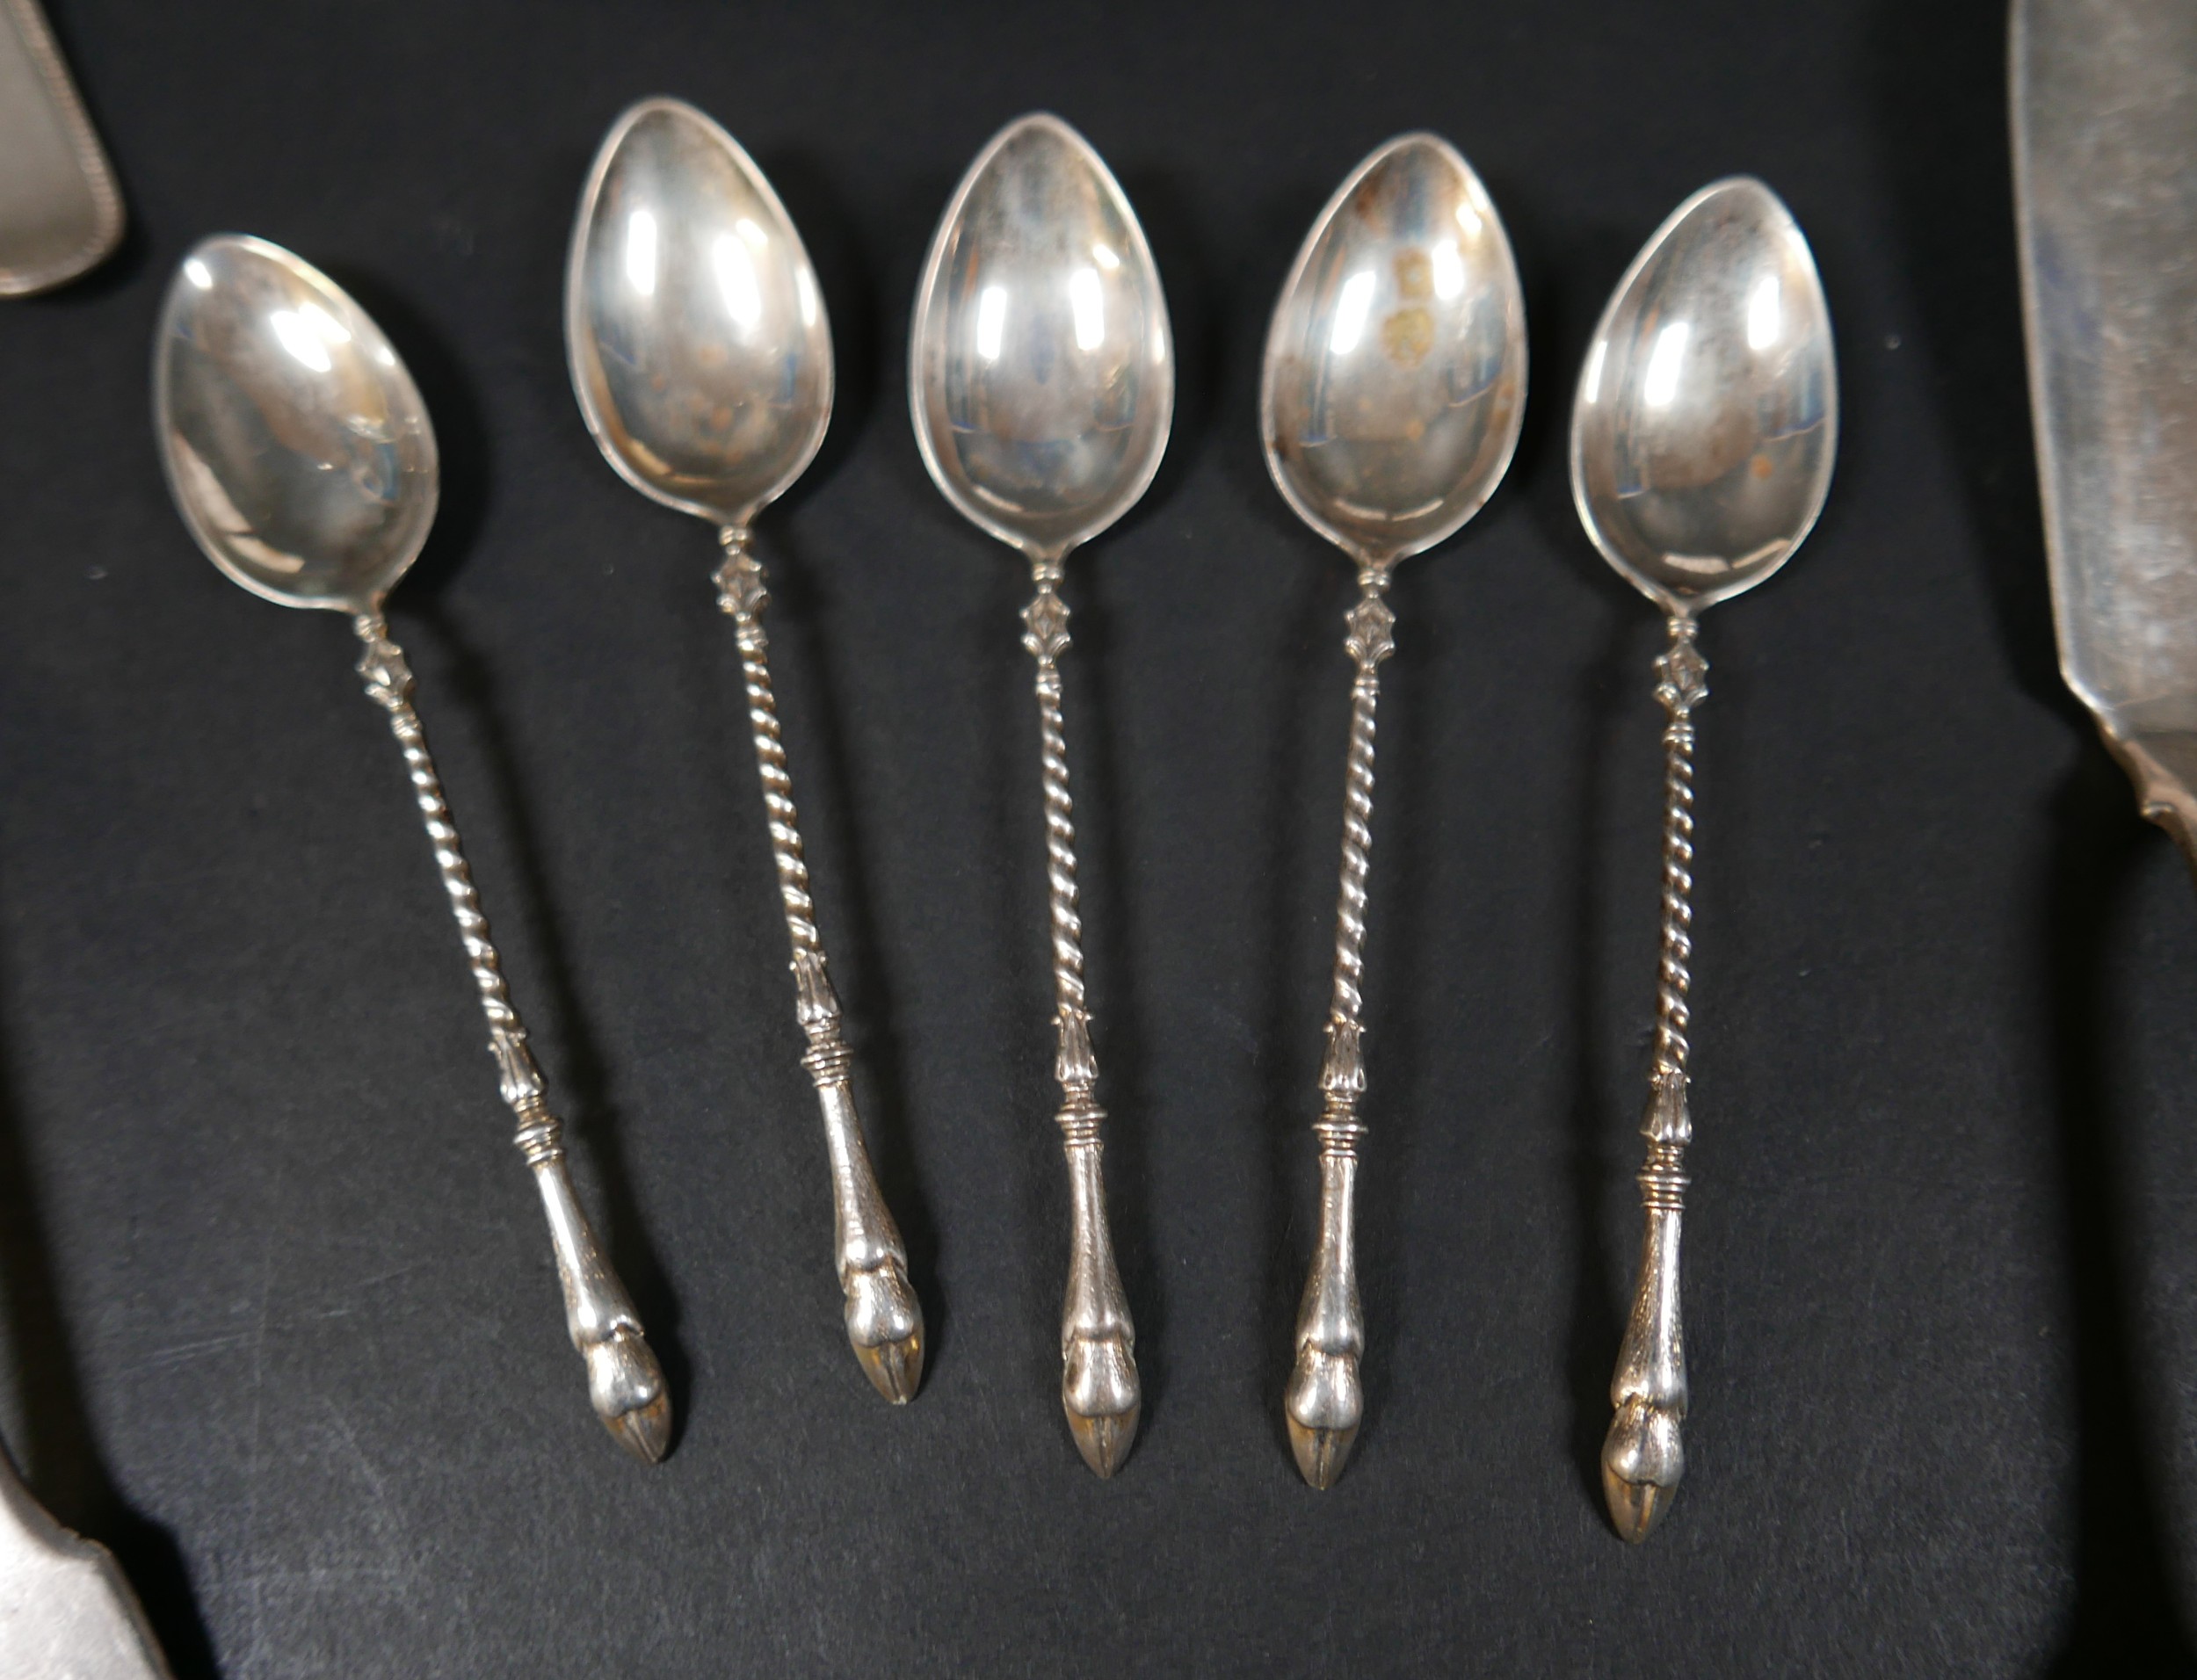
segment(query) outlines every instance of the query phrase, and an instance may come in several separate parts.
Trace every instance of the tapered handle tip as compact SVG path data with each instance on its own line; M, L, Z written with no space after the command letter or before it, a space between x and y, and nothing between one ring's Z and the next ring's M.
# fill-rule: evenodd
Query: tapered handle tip
M584 1349L591 1403L609 1432L637 1459L651 1464L662 1461L670 1445L672 1408L660 1365L637 1329L620 1324L610 1336Z
M1603 1472L1604 1492L1612 1522L1621 1539L1635 1546L1644 1541L1661 1520L1677 1491L1651 1483L1632 1483L1622 1481L1605 1466Z
M924 1321L921 1307L900 1261L888 1256L873 1267L849 1271L845 1278L845 1320L850 1343L862 1368L880 1394L893 1405L903 1405L914 1397L921 1384L924 1363Z
M1326 1490L1340 1477L1354 1447L1364 1408L1358 1359L1354 1353L1325 1351L1308 1342L1302 1344L1286 1394L1285 1410L1292 1447L1302 1476L1313 1488Z
M1130 1454L1140 1421L1141 1408L1134 1408L1124 1414L1089 1416L1068 1408L1066 1417L1079 1452L1091 1470L1101 1479L1109 1479Z
M900 1340L866 1346L856 1343L852 1347L859 1364L880 1394L895 1406L906 1405L919 1389L924 1369L924 1351L920 1332Z
M1302 1474L1309 1486L1322 1491L1331 1488L1340 1476L1354 1446L1357 1431L1354 1428L1340 1430L1312 1429L1299 1423L1293 1417L1288 1420L1289 1440Z
M1679 1414L1637 1397L1626 1401L1613 1418L1601 1453L1604 1490L1612 1521L1621 1538L1632 1544L1642 1543L1658 1524L1672 1502L1685 1467Z
M1064 1357L1062 1398L1067 1420L1080 1452L1092 1471L1102 1479L1112 1477L1131 1452L1141 1417L1141 1384L1127 1337L1120 1336L1074 1336L1068 1342Z

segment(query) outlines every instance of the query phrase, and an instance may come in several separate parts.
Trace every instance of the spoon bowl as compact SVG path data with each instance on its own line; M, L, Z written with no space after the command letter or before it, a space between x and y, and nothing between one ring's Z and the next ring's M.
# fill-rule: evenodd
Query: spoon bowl
M1667 612L1690 612L1751 589L1782 566L1810 531L1828 496L1838 434L1836 366L1828 308L1807 241L1784 203L1761 181L1742 176L1715 183L1692 196L1667 220L1628 267L1591 340L1575 402L1570 459L1574 498L1581 520L1608 561Z
M437 512L439 467L432 427L417 386L377 323L330 279L294 255L259 238L222 234L202 241L185 259L169 289L157 327L154 378L155 429L170 489L187 526L214 564L246 590L288 606L371 612L416 561Z
M1113 524L1144 494L1159 466L1172 421L1174 362L1169 321L1156 266L1138 221L1112 174L1087 141L1056 116L1035 112L1008 125L975 161L944 215L918 287L910 354L910 405L918 446L934 482L961 513L990 534L1037 559L1056 559Z
M586 424L612 466L634 486L661 503L724 526L743 527L800 476L823 443L833 405L834 368L829 319L809 257L775 192L737 141L701 111L673 98L639 101L618 119L599 150L583 195L568 263L566 335L571 382Z
M1522 424L1526 366L1523 293L1505 228L1478 177L1451 144L1431 133L1396 137L1364 159L1328 202L1285 282L1267 337L1260 397L1261 441L1274 482L1300 517L1361 562L1385 562L1428 549L1453 534L1483 506L1507 470Z

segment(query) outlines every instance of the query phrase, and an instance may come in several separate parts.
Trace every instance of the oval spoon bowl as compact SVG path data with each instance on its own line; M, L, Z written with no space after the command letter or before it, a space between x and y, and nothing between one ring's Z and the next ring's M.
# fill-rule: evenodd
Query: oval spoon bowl
M1608 561L1666 612L1694 611L1745 590L1772 575L1800 546L1823 509L1832 474L1838 432L1837 375L1829 312L1811 251L1790 211L1768 186L1750 177L1716 181L1684 202L1644 247L1621 279L1590 344L1575 402L1570 460L1574 499L1581 520Z
M1268 467L1281 493L1303 520L1361 560L1391 561L1433 547L1455 532L1485 503L1508 467L1522 424L1526 373L1524 297L1507 235L1482 183L1459 152L1439 135L1416 132L1392 139L1365 159L1331 199L1298 255L1271 320L1261 386L1260 429Z
M249 235L219 235L201 242L183 262L165 297L155 339L154 412L158 450L173 497L191 532L218 568L246 590L286 605L357 612L372 610L417 559L439 503L439 459L426 407L402 362L373 320L323 272L282 248Z
M743 527L804 471L826 435L835 393L830 322L809 257L775 192L736 140L700 111L678 100L656 97L630 106L605 138L584 189L567 264L566 334L571 383L589 431L614 468L638 489L665 504L722 525Z
M1111 525L1141 498L1159 467L1172 420L1174 368L1170 326L1157 272L1141 227L1113 176L1091 146L1062 119L1040 112L1010 123L977 156L941 220L919 285L910 340L910 392L913 424L926 467L958 511L992 535L1036 558L1059 556Z

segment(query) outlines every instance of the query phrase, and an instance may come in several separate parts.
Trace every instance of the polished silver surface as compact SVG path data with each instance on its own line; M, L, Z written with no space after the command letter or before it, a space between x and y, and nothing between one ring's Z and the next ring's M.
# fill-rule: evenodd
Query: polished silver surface
M1395 562L1450 537L1486 503L1507 469L1522 422L1527 361L1522 291L1505 229L1476 174L1444 139L1423 132L1394 138L1360 162L1316 221L1281 291L1269 329L1261 387L1261 434L1269 470L1292 508L1355 561L1361 592L1346 618L1345 648L1354 667L1337 938L1317 1138L1322 1178L1319 1238L1296 1324L1296 1357L1284 1399L1289 1437L1302 1475L1316 1488L1330 1488L1346 1465L1362 1419L1363 1317L1356 1279L1354 1194L1358 1153L1366 1131L1356 1112L1365 1087L1361 983L1370 855L1378 667L1393 651L1394 612L1384 599Z
M1811 252L1786 206L1763 183L1743 176L1717 182L1690 197L1655 234L1624 275L1590 343L1575 404L1570 460L1574 497L1581 519L1608 561L1667 613L1696 611L1757 585L1782 565L1809 532L1824 501L1832 469L1838 430L1836 374L1829 315Z
M796 230L768 182L729 134L693 106L660 97L638 102L616 120L602 145L583 194L568 263L565 327L572 383L589 431L619 474L653 498L719 525L718 605L735 622L769 832L791 947L798 1017L809 1043L803 1062L819 1094L835 1196L835 1257L850 1345L879 1393L897 1405L914 1396L925 1359L922 1308L908 1277L906 1248L876 1183L852 1091L852 1061L815 914L760 619L769 596L748 526L808 466L828 428L833 395L833 347L819 285Z
M157 329L154 380L156 437L171 490L186 525L217 566L248 590L286 605L344 611L363 646L358 670L396 736L487 1019L501 1094L518 1123L514 1141L534 1175L549 1226L572 1342L585 1361L591 1403L606 1427L634 1455L655 1462L670 1442L670 1397L636 1316L577 1202L564 1159L561 1123L546 1107L541 1075L526 1044L411 698L412 677L381 616L382 600L416 559L435 514L439 479L433 433L423 402L401 359L372 320L335 283L287 251L257 239L219 235L187 255L168 292Z
M1064 1097L1058 1115L1071 1184L1070 1258L1062 1328L1063 1410L1080 1452L1097 1474L1110 1476L1131 1450L1142 1404L1131 1319L1112 1248L1100 1169L1102 1119L1084 982L1073 824L1058 662L1069 645L1069 610L1059 591L1066 553L1112 525L1140 498L1157 469L1171 421L1175 379L1171 340L1157 270L1128 200L1094 149L1059 118L1038 112L1010 123L978 155L941 220L918 287L910 350L910 405L917 444L933 479L960 512L1030 559L1036 591L1024 612L1024 643L1036 662L1055 1006L1056 1073Z
M1505 230L1477 175L1440 136L1418 132L1390 140L1362 161L1331 198L1302 248L1274 310L1267 338L1260 400L1261 435L1273 478L1298 515L1363 565L1386 565L1446 540L1480 509L1506 472L1522 423L1526 372L1524 302Z
M830 325L811 262L774 191L734 139L700 111L672 98L640 100L615 120L597 155L579 205L566 272L566 345L572 382L585 422L612 467L644 494L718 525L744 526L800 476L823 442L832 410L834 367Z
M1082 136L1056 117L1037 112L1012 122L987 145L961 182L934 239L917 293L910 354L910 400L918 445L934 481L966 518L1035 560L1057 560L1111 525L1142 497L1162 460L1173 411L1174 359L1164 293L1141 227L1112 174Z
M1828 311L1809 247L1782 202L1758 180L1734 177L1696 192L1658 230L1623 276L1592 339L1573 406L1570 461L1574 499L1584 525L1606 559L1665 613L1669 646L1656 662L1656 697L1666 712L1661 937L1656 1030L1643 1132L1643 1242L1635 1298L1611 1390L1615 1414L1602 1452L1604 1490L1613 1524L1627 1541L1642 1541L1666 1513L1685 1468L1681 1427L1689 1404L1679 1283L1685 1149L1693 1134L1688 1095L1695 730L1693 712L1708 694L1694 616L1704 607L1757 585L1784 563L1812 528L1827 494L1837 444L1837 374Z
M2029 372L2060 663L2068 684L2095 715L2105 740L2133 778L2144 815L2168 829L2197 868L2197 11L2185 0L2018 0L2012 11L2012 113Z
M32 294L63 284L105 260L120 242L124 223L123 205L115 178L36 0L0 0L0 297Z
M170 1671L133 1591L109 1551L62 1527L25 1489L4 1451L0 1452L0 1676L77 1680L168 1680Z
M439 494L439 456L424 403L407 371L378 326L327 278L281 249L251 237L221 235L206 240L185 259L170 287L157 332L154 399L161 458L179 512L213 561L243 587L279 604L359 613L374 609L417 557L435 517Z

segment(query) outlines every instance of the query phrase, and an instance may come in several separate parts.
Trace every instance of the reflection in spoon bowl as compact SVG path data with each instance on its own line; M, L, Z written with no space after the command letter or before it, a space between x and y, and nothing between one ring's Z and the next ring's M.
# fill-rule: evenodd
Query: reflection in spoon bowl
M828 426L834 393L830 332L813 267L775 192L733 138L694 107L666 98L641 101L617 119L599 151L576 225L567 278L567 344L574 387L586 422L612 466L643 493L721 525L743 525L794 481L813 458Z
M939 228L919 296L911 358L911 398L924 459L951 502L975 524L1027 553L1062 554L1113 523L1142 496L1160 462L1172 412L1172 351L1167 315L1145 238L1118 185L1084 140L1058 119L1040 113L1011 126L979 156Z
M1761 183L1743 177L1716 184L1687 201L1635 261L1599 326L1580 380L1572 456L1576 500L1591 534L1613 564L1669 612L1683 600L1697 610L1762 582L1804 539L1826 496L1836 443L1836 388L1828 315L1810 251L1788 211Z
M284 604L356 612L395 585L423 545L436 512L439 467L434 438L418 390L378 326L337 286L279 249L256 239L228 235L205 241L183 264L165 308L154 392L164 462L179 511L212 559L238 583Z
M1439 543L1478 510L1505 470L1522 417L1526 367L1523 307L1513 260L1501 221L1476 173L1439 136L1414 133L1389 142L1363 162L1323 214L1285 286L1270 329L1262 389L1262 429L1276 483L1302 518L1352 553L1393 559Z

